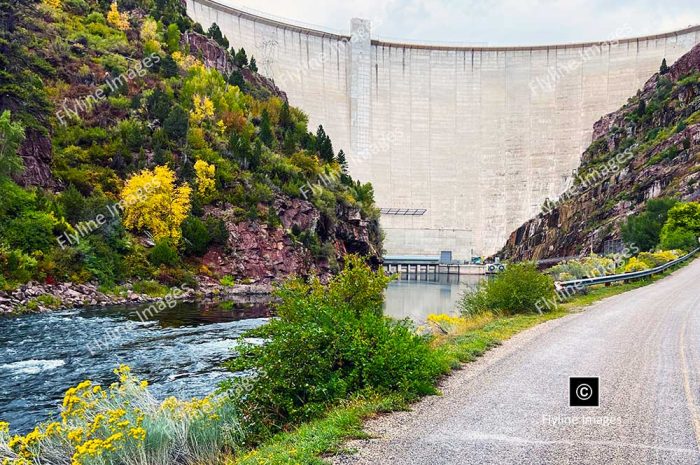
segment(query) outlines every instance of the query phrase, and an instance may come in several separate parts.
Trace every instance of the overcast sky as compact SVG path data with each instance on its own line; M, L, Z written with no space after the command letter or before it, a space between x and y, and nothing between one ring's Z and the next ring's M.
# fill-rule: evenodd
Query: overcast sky
M596 41L669 31L700 23L700 0L449 0L217 0L223 3L347 34L351 17L359 17L372 20L372 38L401 39L409 41L499 45L530 45L569 42Z

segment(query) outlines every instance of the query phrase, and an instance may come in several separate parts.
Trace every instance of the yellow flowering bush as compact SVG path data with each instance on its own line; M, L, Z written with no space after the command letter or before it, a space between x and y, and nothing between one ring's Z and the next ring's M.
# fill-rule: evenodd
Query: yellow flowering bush
M110 4L110 10L107 14L107 22L114 27L123 31L129 29L129 23L127 17L123 14L119 12L116 0Z
M191 111L190 109L190 120L193 125L200 125L205 120L213 118L214 114L214 105L211 99L205 96L203 97L197 94L193 95L193 106Z
M681 256L681 251L671 250L669 251L645 252L640 253L637 258L651 268L655 267L676 259Z
M200 196L206 197L215 191L215 177L216 167L202 160L197 160L194 165L197 182L197 191Z
M189 214L191 189L185 182L178 187L175 182L175 173L166 166L157 166L152 170L146 169L128 179L121 193L122 204L124 208L124 223L127 228L146 229L152 233L156 241L163 239L169 239L176 244L181 236L181 224Z
M645 263L645 262L636 257L631 257L625 266L624 271L625 273L648 270L651 267Z
M148 391L148 383L135 378L128 366L122 365L114 371L119 380L106 388L86 380L65 392L59 421L42 424L26 435L10 435L9 424L0 421L0 457L2 465L27 465L37 463L50 463L56 465L156 464L173 463L214 463L223 450L232 451L242 442L243 432L232 404L224 397L209 397L187 401L171 397L162 402L157 401Z

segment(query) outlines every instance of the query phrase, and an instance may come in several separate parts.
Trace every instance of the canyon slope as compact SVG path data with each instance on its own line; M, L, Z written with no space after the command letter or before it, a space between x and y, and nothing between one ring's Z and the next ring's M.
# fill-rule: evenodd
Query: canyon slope
M686 201L700 199L700 45L691 50L669 67L665 63L622 108L601 118L594 126L593 142L582 155L580 165L568 189L557 199L548 200L542 207L542 212L511 233L506 244L497 255L510 260L534 260L572 256L584 253L602 253L620 248L620 229L627 216L640 210L648 199L660 197L671 197Z

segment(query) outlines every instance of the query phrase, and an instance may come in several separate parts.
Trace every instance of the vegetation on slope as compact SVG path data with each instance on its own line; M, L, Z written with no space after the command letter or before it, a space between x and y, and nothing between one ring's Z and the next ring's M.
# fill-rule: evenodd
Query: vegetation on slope
M323 230L337 222L339 208L355 208L368 223L370 240L380 242L371 186L353 181L345 172L344 154L336 154L322 126L310 133L305 114L289 106L275 86L256 74L257 64L241 50L224 50L231 74L204 66L200 50L193 50L184 38L202 30L186 16L179 0L126 0L118 4L99 0L8 0L0 12L0 142L0 287L11 288L31 280L50 283L95 281L108 286L126 280L157 279L166 284L193 283L194 275L202 271L200 258L213 246L226 247L231 224L250 221L273 231L282 227L275 200L308 198L319 213ZM339 255L335 237L321 234L319 229L284 231L284 236L313 259L334 264ZM216 25L207 34L220 44L227 42Z

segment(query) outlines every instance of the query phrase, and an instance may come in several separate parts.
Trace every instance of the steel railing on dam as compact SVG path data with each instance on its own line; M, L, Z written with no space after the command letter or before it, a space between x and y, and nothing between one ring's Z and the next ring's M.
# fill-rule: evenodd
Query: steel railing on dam
M575 290L598 284L604 284L641 278L653 275L664 271L676 265L685 261L700 251L700 246L691 252L677 259L647 270L596 277L556 282L555 285L558 291Z

